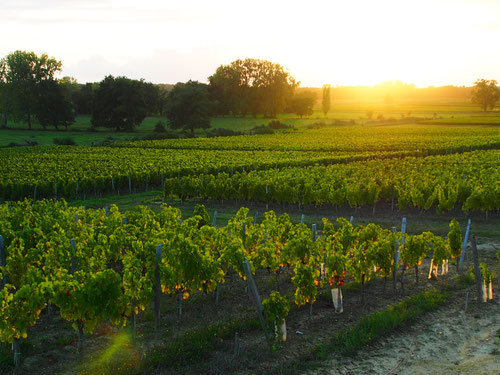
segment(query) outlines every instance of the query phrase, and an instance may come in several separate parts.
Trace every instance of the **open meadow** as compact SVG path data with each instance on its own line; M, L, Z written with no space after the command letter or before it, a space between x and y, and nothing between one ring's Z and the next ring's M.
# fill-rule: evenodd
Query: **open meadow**
M432 124L463 125L472 124L497 126L500 122L500 115L498 111L483 112L476 106L467 101L454 99L455 100L432 100L417 102L405 102L389 105L377 101L371 102L344 100L338 103L334 100L330 113L325 117L318 107L312 115L301 118L292 113L278 114L277 120L300 129L319 123L341 125L375 125L390 124L396 122L406 124ZM54 145L54 139L64 139L71 138L76 145L83 146L99 145L103 142L127 140L134 140L151 137L161 137L162 133L154 133L155 126L159 121L167 125L167 117L148 117L132 132L113 132L108 129L100 128L90 131L91 125L91 115L78 115L74 123L66 129L41 131L42 127L35 123L30 131L26 124L21 122L9 122L8 129L0 129L0 147L14 144L21 145L37 144L42 145ZM247 115L243 117L216 117L212 119L211 126L215 129L227 129L237 132L250 133L254 127L269 123L272 119ZM197 129L196 136L205 136L205 130ZM186 135L175 131L170 134L181 138Z

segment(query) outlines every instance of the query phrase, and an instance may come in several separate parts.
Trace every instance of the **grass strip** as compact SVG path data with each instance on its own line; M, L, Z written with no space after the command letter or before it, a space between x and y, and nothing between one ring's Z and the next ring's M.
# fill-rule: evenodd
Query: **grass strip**
M157 368L177 367L202 361L208 354L215 349L217 345L225 339L232 338L236 331L240 333L251 331L260 328L260 324L257 319L241 320L236 319L230 321L209 325L200 329L191 331L173 340L158 345L147 351L143 359L142 364L145 369L150 370Z
M353 326L342 330L333 336L331 340L325 343L312 347L308 353L293 363L277 370L278 374L293 374L305 370L310 370L320 365L322 360L330 358L333 352L345 356L352 356L361 349L364 349L378 339L392 333L397 329L409 324L422 314L435 310L441 306L447 301L449 294L447 291L441 292L435 289L431 289L406 298L401 301L390 306L383 310L373 312L363 317Z
M329 343L316 347L317 358L325 358L329 352L336 352L345 355L353 355L359 350L365 347L375 340L414 320L418 316L435 309L443 304L447 300L448 292L441 293L434 289L420 293L414 296L408 297L384 310L377 311L369 314L359 320L353 327L343 330L336 334Z

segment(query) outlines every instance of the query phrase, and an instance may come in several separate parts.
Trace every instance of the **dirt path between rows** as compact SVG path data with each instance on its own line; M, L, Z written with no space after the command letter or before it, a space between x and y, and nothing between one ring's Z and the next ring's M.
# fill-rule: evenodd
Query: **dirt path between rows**
M325 363L324 367L308 374L434 374L438 375L475 374L500 374L500 345L498 337L500 333L500 306L496 300L478 307L476 301L471 301L466 312L464 312L466 290L453 296L447 306L435 312L427 314L408 329L404 331L386 338L381 341L371 349L360 351L355 358L336 358Z

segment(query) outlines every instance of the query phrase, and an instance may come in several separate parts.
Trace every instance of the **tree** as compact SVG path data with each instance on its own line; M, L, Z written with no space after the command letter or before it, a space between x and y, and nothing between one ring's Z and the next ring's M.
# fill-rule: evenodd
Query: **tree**
M14 102L15 115L20 119L27 122L30 130L32 125L32 116L36 107L37 93L37 86L41 81L46 80L54 79L55 73L61 70L62 63L54 58L50 58L45 54L38 56L33 52L22 51L18 50L8 55L5 59L6 68L5 69L5 80L11 86Z
M48 125L52 125L58 130L60 125L67 127L74 122L75 116L73 106L69 98L69 93L67 87L53 79L51 79L42 81L37 85L38 95L36 102L35 114L38 121L45 130Z
M260 99L260 104L263 108L263 112L265 117L275 118L278 113L284 110L287 100L292 97L295 89L298 84L281 65L264 60L257 60L257 74L254 80L253 86L255 87L254 93L259 95L255 96Z
M295 89L299 83L280 65L266 60L250 59L232 61L229 65L221 65L209 79L210 84L209 88L212 98L217 101L217 114L245 115L250 112L255 116L259 113L263 113L265 117L275 118L277 114L283 110L287 102L293 95Z
M228 65L223 65L219 66L214 74L208 78L209 80L209 90L212 100L216 101L217 104L214 112L219 115L226 115L231 114L235 116L238 115L245 115L247 111L248 99L247 101L248 90L243 77L243 71L242 66L238 63L242 60L238 60Z
M495 105L499 98L499 90L497 86L497 81L495 80L478 79L474 84L472 92L472 102L480 105L484 112L489 108L493 109Z
M205 129L210 127L210 114L214 103L209 99L209 95L206 84L198 83L200 82L191 80L186 83L177 83L169 93L167 99L165 113L171 128L176 129L189 129L193 135L196 128L200 128Z
M114 77L110 75L100 82L99 86L94 93L93 108L91 123L93 127L103 126L101 127L113 128L117 131L133 131L136 126L140 125L146 116L147 112L147 108L144 97L144 81L132 80L126 77Z
M10 97L10 85L7 81L7 64L6 59L1 59L0 62L0 107L1 105L3 115L2 128L6 129L7 125L8 115L11 102Z
M159 92L159 115L164 116L166 101L169 92L170 92L174 85L168 84L158 84Z
M288 111L295 113L302 118L304 116L311 116L313 113L313 107L316 101L316 95L312 92L301 92L296 94L291 100L289 104Z
M324 114L325 118L326 117L328 112L329 112L331 104L330 91L330 86L329 84L325 84L324 86L323 84L322 93L323 93L322 98L322 110Z
M87 83L83 85L79 83L79 89L71 94L71 98L77 114L81 114L88 115L92 114L93 101L94 85L96 90L98 86L97 82L94 84L92 83Z
M147 109L147 115L151 116L155 116L160 115L162 106L161 102L162 98L162 93L160 87L150 82L146 82L144 85L144 96L145 102Z
M76 100L80 93L81 89L84 85L79 84L75 78L69 76L65 76L62 78L57 80L58 84L60 85L63 90L64 94L69 102L70 102L74 112L77 113L77 109ZM90 112L87 113L90 114Z

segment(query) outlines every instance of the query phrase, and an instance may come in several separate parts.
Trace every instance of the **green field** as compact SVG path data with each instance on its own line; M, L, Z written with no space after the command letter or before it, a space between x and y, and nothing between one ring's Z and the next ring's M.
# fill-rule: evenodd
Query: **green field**
M462 125L473 124L494 125L500 124L500 112L496 111L484 113L477 106L465 101L451 100L436 100L432 101L404 102L388 105L381 102L364 102L346 101L335 103L326 117L318 109L309 117L300 118L293 114L279 114L277 120L300 129L316 123L335 123L335 120L362 125L376 125L397 121L401 123L449 124ZM118 133L101 128L94 132L89 132L91 119L89 115L78 115L74 124L69 127L68 131L64 130L56 131L52 129L45 131L39 125L35 123L32 130L28 130L27 124L10 122L7 130L0 130L0 146L6 146L11 144L24 145L35 142L39 145L46 145L53 144L55 138L71 138L77 145L86 146L96 145L104 141L130 141L154 135L154 127L160 121L167 125L167 119L163 117L147 117L134 132L126 133ZM267 124L271 119L267 118L248 116L244 117L217 117L212 119L211 126L215 128L229 129L240 132L248 132L256 126ZM205 131L197 130L196 136L205 136ZM367 116L367 112L371 112L371 120Z

